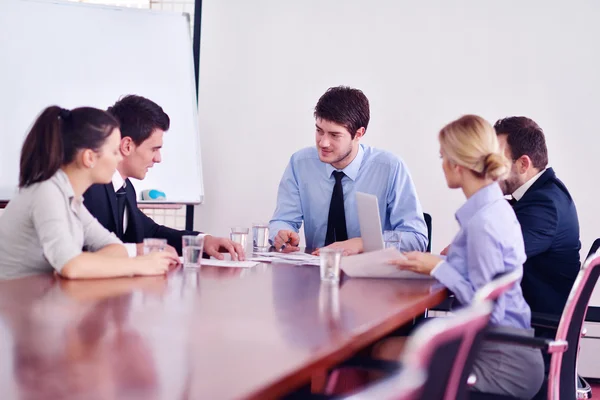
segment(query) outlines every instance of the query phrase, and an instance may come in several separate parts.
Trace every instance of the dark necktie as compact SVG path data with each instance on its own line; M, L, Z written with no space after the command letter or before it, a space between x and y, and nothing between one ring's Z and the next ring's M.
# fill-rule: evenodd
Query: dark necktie
M326 237L325 246L338 241L343 241L348 239L345 216L344 201L343 189L342 184L342 180L345 175L342 171L334 171L333 174L335 179L335 183L330 204Z
M513 197L510 198L512 199L508 199L508 203L512 206L514 206L517 202L517 200Z
M116 191L117 208L118 212L117 219L117 236L122 240L124 236L123 224L126 205L127 200L125 186Z

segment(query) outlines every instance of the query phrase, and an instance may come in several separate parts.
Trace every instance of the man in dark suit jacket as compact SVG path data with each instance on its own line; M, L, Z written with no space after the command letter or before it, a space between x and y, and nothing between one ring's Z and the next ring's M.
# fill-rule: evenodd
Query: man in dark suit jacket
M100 184L91 186L83 196L85 206L104 227L113 232L125 243L130 255L140 254L143 247L142 243L144 238L162 238L167 239L169 251L182 255L182 235L198 235L199 232L172 229L156 223L138 208L136 191L129 180L130 177L142 180L153 165L161 162L160 150L163 144L163 135L170 127L170 119L160 106L150 100L140 96L128 95L116 102L108 111L120 122L121 136L120 152L123 158L119 163L112 183L104 185ZM229 251L234 258L244 259L244 249L238 244L227 239L204 235L204 253L222 259L221 251Z
M495 127L501 147L512 164L510 173L507 179L500 183L505 195L512 195L511 203L522 229L527 259L524 265L524 275L521 284L524 296L533 312L562 314L567 298L580 268L580 248L578 215L573 200L566 187L557 177L553 169L547 167L548 161L547 149L543 131L534 121L525 117L509 117L496 122Z

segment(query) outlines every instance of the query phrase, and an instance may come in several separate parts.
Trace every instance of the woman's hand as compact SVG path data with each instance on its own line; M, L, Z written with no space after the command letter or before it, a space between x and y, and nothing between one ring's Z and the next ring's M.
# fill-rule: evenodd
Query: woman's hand
M143 276L154 275L158 275L167 274L169 267L173 262L173 255L168 252L162 251L164 252L152 252L149 254L131 259L129 259L135 263L135 269L134 274Z
M389 263L398 267L399 269L411 271L426 275L430 275L432 270L437 266L440 261L443 261L443 259L432 254L413 251L413 252L404 253L407 259L398 259L389 261Z

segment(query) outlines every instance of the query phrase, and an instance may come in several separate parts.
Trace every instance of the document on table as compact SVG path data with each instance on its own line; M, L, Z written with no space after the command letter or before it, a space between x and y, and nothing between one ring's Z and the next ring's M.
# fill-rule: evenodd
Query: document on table
M298 252L285 253L279 252L258 252L254 253L253 257L250 257L249 260L263 262L270 262L287 263L297 265L308 265L319 266L320 262L319 256L316 256L302 252L298 251Z
M207 259L202 258L201 262L201 266L211 266L222 267L245 268L251 268L259 264L259 262L251 261L238 261L227 259L223 260L213 259L215 258ZM180 260L183 264L183 259L181 256Z
M249 261L242 261L224 260L220 260L212 258L210 259L201 259L201 266L209 266L226 267L247 268L251 268L259 264L259 262Z
M402 270L395 266L388 264L388 261L406 257L394 248L388 248L386 249L369 252L351 256L343 257L341 261L341 268L348 276L356 278L394 278L417 279L433 279L432 276L420 274L410 271Z

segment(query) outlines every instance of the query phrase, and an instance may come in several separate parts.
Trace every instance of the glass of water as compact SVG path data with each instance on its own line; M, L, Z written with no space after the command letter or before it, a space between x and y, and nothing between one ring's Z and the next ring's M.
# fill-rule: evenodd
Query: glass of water
M398 231L384 231L383 233L383 237L385 245L385 248L394 248L398 250L399 251L401 251L401 242L402 232Z
M319 249L320 257L320 275L322 281L335 283L339 282L340 276L341 259L343 253L343 249L323 248Z
M253 239L253 252L266 252L270 249L269 236L269 231L268 224L264 223L254 223L252 227Z
M246 252L247 245L247 241L249 230L248 228L238 227L232 227L230 233L230 239L234 242L239 243Z
M165 239L153 238L147 238L143 240L143 245L144 253L145 255L150 253L152 252L159 251L157 252L165 251L167 244L167 240Z
M182 237L182 239L183 267L200 267L203 251L204 237L195 235L186 235Z

